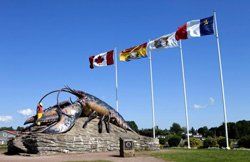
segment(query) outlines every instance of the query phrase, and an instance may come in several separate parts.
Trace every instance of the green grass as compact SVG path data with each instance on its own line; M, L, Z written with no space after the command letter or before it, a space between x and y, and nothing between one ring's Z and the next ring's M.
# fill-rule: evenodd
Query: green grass
M199 149L195 150L179 149L171 149L169 150L152 153L153 156L159 158L163 159L167 161L176 162L250 162L250 151L248 150L217 150Z

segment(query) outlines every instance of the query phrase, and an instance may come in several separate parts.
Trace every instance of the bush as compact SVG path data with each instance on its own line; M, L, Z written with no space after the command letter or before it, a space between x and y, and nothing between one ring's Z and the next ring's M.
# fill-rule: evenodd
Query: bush
M199 148L203 146L202 140L195 138L190 138L190 146L193 147ZM185 146L189 145L188 144L187 140L186 142L185 140Z
M238 142L239 147L241 147L250 148L250 135L246 135L248 136L241 137Z
M165 138L159 138L159 142L161 145L165 145L167 141L167 139Z
M181 137L183 140L187 139L187 135L186 134L182 134Z
M217 142L220 148L224 147L225 149L227 147L226 142L226 138L224 137L219 137L217 140ZM230 145L230 139L229 141L229 147Z
M218 147L218 145L216 139L209 137L203 141L203 146L204 148L213 147Z
M176 135L174 135L168 139L168 143L170 147L174 147L178 146L181 140L181 137Z

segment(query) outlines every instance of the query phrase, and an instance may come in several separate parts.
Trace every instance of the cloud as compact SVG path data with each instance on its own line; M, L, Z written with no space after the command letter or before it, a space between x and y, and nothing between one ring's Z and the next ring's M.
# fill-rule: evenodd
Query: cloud
M25 116L30 116L34 114L34 111L32 109L28 108L29 109L23 109L18 111L18 113L19 113Z
M11 116L0 116L0 122L9 122L13 120L13 117Z
M213 106L215 103L215 99L213 97L209 97L209 101L208 104L203 104L205 105L199 104L195 104L192 106L196 109L201 109L206 108L210 106Z
M195 104L192 106L196 109L200 109L208 107L206 106L208 105L203 105Z
M214 105L215 101L216 100L212 97L209 97L209 103L210 105Z

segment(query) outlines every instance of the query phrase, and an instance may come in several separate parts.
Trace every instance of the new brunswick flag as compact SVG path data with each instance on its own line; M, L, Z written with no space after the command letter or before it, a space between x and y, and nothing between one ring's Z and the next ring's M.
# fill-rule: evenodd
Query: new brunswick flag
M119 60L122 61L132 61L130 60L137 59L147 57L147 43L143 43L143 44L136 46L135 46L131 48L126 49L120 52L120 56Z

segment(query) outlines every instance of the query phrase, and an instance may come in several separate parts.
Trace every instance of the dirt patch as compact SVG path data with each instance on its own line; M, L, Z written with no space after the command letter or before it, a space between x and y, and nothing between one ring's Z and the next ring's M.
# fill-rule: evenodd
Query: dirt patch
M40 155L23 156L17 155L10 156L2 154L0 154L0 161L9 162L24 162L22 161L29 162L68 162L73 161L75 162L80 161L78 162L85 161L94 161L103 160L115 162L136 162L140 161L145 162L164 162L163 160L155 158L146 153L141 153L143 152L136 153L136 157L125 158L119 157L119 152L104 152L100 153L96 153L68 154L64 154L50 155L48 156L44 155L38 156Z

